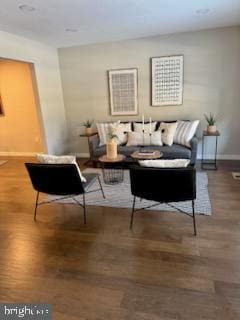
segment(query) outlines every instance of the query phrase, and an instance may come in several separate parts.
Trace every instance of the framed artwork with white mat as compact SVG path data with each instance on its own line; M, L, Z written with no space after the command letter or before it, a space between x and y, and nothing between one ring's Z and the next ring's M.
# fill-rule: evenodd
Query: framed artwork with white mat
M138 70L135 68L131 68L129 69L123 69L109 70L108 73L109 91L110 107L110 111L111 115L138 115L138 88L137 84Z

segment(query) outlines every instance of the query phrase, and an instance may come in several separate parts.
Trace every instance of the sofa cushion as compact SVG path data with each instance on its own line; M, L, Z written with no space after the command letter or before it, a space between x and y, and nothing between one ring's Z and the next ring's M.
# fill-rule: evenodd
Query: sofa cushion
M111 125L115 124L119 124L121 122L119 121L112 123L108 122L110 123L96 123L98 133L100 141L99 144L99 146L105 145L107 141L107 136L110 131Z
M134 146L145 145L143 146L153 145L162 146L161 132L160 131L156 131L151 134L151 137L149 133L144 132L144 134L141 132L128 132L128 137L127 146Z
M196 121L177 121L177 127L174 136L174 140L173 138L174 143L180 144L185 146L190 147L190 140L192 139L196 132L199 122L199 120L194 120Z
M191 157L191 149L188 148L184 146L176 144L171 145L173 146L169 146L165 145L161 147L160 148L163 154L163 158L166 159L190 159Z
M161 122L159 129L162 135L162 142L166 145L171 146L173 144L173 140L174 136L177 126L177 122L173 123L171 123Z
M151 122L151 126L150 127L150 123L144 123L144 132L147 133L154 132L156 129L157 122L156 121L152 121L154 122ZM143 130L143 125L140 121L140 123L136 122L134 122L133 127L134 127L134 131L137 132L142 132Z
M118 138L116 140L118 145L125 144L127 143L128 137L128 132L131 131L131 122L127 123L114 123L109 125L109 131L117 135Z

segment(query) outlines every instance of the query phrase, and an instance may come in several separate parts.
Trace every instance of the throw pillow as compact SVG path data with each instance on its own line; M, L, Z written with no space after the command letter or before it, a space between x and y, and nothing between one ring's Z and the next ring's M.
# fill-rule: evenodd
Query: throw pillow
M137 132L142 132L143 128L143 124L141 123L134 122L134 131ZM145 123L144 126L144 132L146 133L150 133L150 123ZM156 126L157 122L151 122L151 130L152 134L156 129Z
M100 141L99 144L99 146L105 145L107 141L107 136L110 131L110 125L118 124L121 122L119 121L112 123L96 123L98 133Z
M76 158L75 156L66 155L62 156L58 156L45 154L37 154L36 156L37 158L40 163L53 164L75 164L79 174L80 178L82 182L86 182L86 180L81 173L80 169L77 163Z
M141 166L145 167L164 168L173 168L186 167L189 165L190 161L189 159L179 159L167 160L161 159L163 160L140 160L138 161Z
M177 122L169 123L161 122L160 124L159 131L161 131L162 136L162 140L163 144L170 146L173 144L173 140L174 136L177 126Z
M151 145L162 146L161 132L160 131L156 131L152 133L151 138L150 140L150 136L149 133L144 132L144 138L142 132L137 132L131 131L133 132L128 132L128 139L127 146L137 146L141 145L142 146Z
M125 144L127 143L128 136L127 134L130 130L131 132L131 123L117 123L113 124L110 124L109 126L109 130L115 134L116 134L118 138L116 140L118 145Z
M190 147L190 141L193 137L196 132L199 122L199 120L194 120L196 121L178 121L177 124L177 128L174 137L174 142L185 146Z

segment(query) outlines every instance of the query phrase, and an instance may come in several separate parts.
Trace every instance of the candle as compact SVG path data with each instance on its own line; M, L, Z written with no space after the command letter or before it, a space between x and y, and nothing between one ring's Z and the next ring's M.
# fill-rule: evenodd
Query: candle
M152 131L152 121L150 116L149 123L149 132L151 135Z
M142 129L144 132L144 113L142 116Z

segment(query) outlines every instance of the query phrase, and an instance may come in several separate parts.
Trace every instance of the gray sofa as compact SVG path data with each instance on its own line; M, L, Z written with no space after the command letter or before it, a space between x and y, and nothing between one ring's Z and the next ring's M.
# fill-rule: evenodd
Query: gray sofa
M196 162L197 155L198 139L195 135L190 142L191 148L182 145L176 144L171 145L173 146L162 145L164 146L144 146L144 149L149 149L160 150L163 154L162 159L190 159L190 162L193 166ZM99 146L99 138L98 134L97 134L89 138L89 147L90 157L94 165L97 165L98 159L102 155L106 154L106 146ZM126 155L126 162L134 162L130 155L135 151L139 150L140 146L134 146L118 145L118 153ZM158 120L156 130L157 130L160 124ZM168 121L163 121L166 122Z

